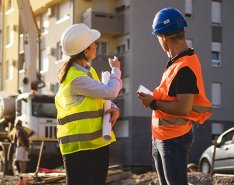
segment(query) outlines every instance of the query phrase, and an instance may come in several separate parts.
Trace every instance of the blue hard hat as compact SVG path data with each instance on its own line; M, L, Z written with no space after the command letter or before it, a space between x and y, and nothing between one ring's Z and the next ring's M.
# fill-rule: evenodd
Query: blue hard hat
M169 35L185 27L187 27L187 23L184 17L180 11L174 8L172 8L168 7L161 10L155 15L152 26L153 30L152 34L154 35L159 34Z

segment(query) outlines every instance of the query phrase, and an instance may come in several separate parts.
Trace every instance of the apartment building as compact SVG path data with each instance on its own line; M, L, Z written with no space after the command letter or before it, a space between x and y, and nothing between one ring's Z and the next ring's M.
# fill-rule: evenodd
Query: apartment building
M60 42L61 33L70 24L83 22L92 28L100 31L102 35L98 42L97 58L91 63L100 75L102 70L110 70L107 59L115 55L120 58L122 71L123 87L119 96L114 102L121 108L121 117L114 128L118 140L111 146L111 162L121 164L125 167L134 169L136 167L152 167L151 148L151 111L142 107L136 94L139 85L141 84L152 90L160 83L162 73L167 63L168 59L159 44L156 37L151 35L153 18L156 12L165 7L174 7L179 9L185 16L189 26L186 30L186 37L188 45L194 48L201 60L206 92L213 105L213 116L202 125L194 125L194 142L189 161L197 163L201 154L207 146L211 145L215 135L233 126L234 120L232 109L234 102L231 96L234 92L230 79L234 65L231 61L232 46L234 27L231 23L232 19L230 16L234 2L218 0L166 0L162 1L148 0L43 0L30 0L40 31L40 45L38 53L38 69L42 78L46 83L46 87L41 92L52 94L56 93L58 86L56 82L56 72L62 64L62 58ZM13 88L16 92L19 84L9 85L9 79L18 82L17 71L23 67L23 54L19 53L20 37L19 20L17 16L17 7L16 0L1 0L1 38L0 90L11 91ZM14 10L7 14L7 9L11 4ZM13 45L9 49L7 45L13 37Z
M0 49L1 47L0 56L1 56L0 63L0 86L1 90L12 92L17 92L17 84L13 82L18 79L18 67L22 64L18 63L18 45L19 43L17 34L15 34L18 30L19 29L17 25L19 21L18 12L14 5L15 3L12 1L1 1L0 6L0 14L1 18L0 19L0 37L1 41L0 42L1 44Z

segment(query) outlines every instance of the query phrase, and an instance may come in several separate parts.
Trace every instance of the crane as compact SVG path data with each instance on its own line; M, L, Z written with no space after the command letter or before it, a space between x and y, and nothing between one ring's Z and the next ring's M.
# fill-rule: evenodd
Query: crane
M39 76L37 72L38 70L37 59L39 58L37 53L38 49L38 40L40 40L40 31L36 22L36 20L30 4L29 0L17 0L19 10L20 22L20 23L22 27L24 42L24 48L25 60L23 69L20 72L22 75L21 81L19 83L20 90L23 94L25 92L29 92L32 90L36 90L44 87L45 86L44 82L39 79Z

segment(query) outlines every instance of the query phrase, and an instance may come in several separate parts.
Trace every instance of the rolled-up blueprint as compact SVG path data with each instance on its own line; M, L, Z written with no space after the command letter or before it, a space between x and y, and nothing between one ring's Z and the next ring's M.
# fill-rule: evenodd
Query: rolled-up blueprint
M106 141L110 141L112 138L112 128L110 120L111 116L110 113L108 114L104 114L103 119L103 124L102 135L104 140ZM107 84L110 78L110 72L108 71L104 71L106 72L102 72L102 82L105 84ZM104 105L104 112L105 112L111 108L111 101L109 100L105 100Z

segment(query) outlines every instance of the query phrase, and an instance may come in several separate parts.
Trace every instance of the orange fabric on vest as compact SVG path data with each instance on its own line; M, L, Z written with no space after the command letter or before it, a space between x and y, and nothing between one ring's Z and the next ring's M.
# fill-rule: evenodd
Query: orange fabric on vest
M202 106L211 107L211 103L207 98L205 93L204 86L201 69L200 62L196 54L189 56L184 56L175 61L173 64L164 71L160 85L154 90L153 95L156 100L161 101L175 101L177 97L172 97L168 96L170 85L179 70L184 67L187 66L193 71L197 79L197 86L199 90L199 94L194 94L194 101L193 106ZM181 136L187 133L191 128L194 122L201 124L211 116L211 112L200 113L194 111L190 112L187 116L177 116L168 114L159 110L157 110L152 112L152 132L153 136L160 140L164 140L173 138ZM157 126L153 125L153 120L160 119L171 120L177 118L183 118L188 119L187 123L183 124L174 124Z

